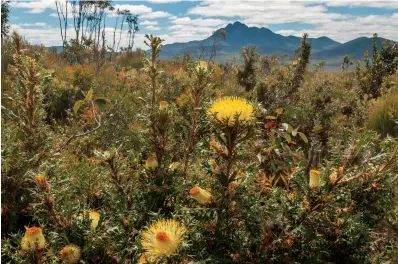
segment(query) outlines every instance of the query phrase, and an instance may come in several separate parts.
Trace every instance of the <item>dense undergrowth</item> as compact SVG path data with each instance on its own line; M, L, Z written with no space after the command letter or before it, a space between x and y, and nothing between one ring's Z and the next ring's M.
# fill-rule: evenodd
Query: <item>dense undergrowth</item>
M78 55L83 59L77 63L39 47L31 46L15 34L2 45L2 213L2 261L8 263L163 263L398 263L398 209L397 205L398 145L398 53L393 44L385 43L380 49L374 48L371 59L365 54L365 65L357 64L356 72L327 73L321 65L309 73L311 47L305 35L295 57L284 63L277 57L260 56L253 47L242 50L243 66L232 61L220 65L194 60L188 55L169 61L159 60L163 40L147 35L148 55L144 56L126 50L111 61L97 55L88 47Z

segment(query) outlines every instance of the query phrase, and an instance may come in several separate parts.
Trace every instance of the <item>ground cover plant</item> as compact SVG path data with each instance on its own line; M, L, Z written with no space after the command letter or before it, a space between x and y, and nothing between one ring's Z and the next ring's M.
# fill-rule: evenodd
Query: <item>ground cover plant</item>
M2 262L8 263L398 263L398 207L397 203L398 155L398 50L391 42L364 54L364 63L357 62L355 72L347 71L349 58L342 58L342 72L325 72L321 64L310 71L311 46L305 34L295 56L288 60L256 53L255 47L243 48L241 64L233 60L220 64L193 58L188 54L170 61L159 60L163 40L157 36L146 35L147 52L126 49L122 52L101 51L96 45L83 45L72 41L62 54L58 54L28 43L17 33L9 33L2 42L1 186L2 190L1 225Z

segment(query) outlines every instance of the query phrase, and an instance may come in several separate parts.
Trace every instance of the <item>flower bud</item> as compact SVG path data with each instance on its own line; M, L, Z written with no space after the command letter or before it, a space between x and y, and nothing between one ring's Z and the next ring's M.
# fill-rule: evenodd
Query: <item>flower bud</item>
M81 250L78 246L71 244L69 245L64 247L60 252L60 257L65 263L70 264L78 264L81 258Z
M212 197L211 193L197 186L195 186L190 190L189 194L196 200L201 204L205 204L209 202L211 202L210 201Z
M159 105L159 109L160 111L164 111L168 109L169 103L168 105L167 101L160 101Z
M320 185L320 171L318 170L312 169L314 170L310 170L310 184L309 184L311 188L318 188Z
M41 228L37 227L33 227L29 228L25 227L26 230L21 242L21 247L22 249L27 251L28 250L37 251L35 250L43 249L45 246L45 239L42 232Z
M49 186L48 185L46 176L45 176L41 174L40 174L35 177L35 182L39 190L43 190L47 191L49 190Z
M89 214L89 218L91 221L91 229L94 230L95 230L98 225L98 223L100 218L100 214L98 212L94 211L90 211Z
M158 162L156 158L157 157L152 156L148 158L147 159L145 163L145 168L148 170L155 170L158 166Z

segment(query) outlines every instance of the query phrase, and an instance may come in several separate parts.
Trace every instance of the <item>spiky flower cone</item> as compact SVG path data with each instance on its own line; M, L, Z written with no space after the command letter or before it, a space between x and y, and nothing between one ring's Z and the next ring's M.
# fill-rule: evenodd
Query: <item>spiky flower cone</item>
M215 119L218 122L224 125L233 126L235 125L236 120L238 120L240 124L246 124L254 119L253 111L254 112L253 106L246 101L245 99L237 97L225 97L217 100L208 111L208 116Z
M34 251L45 248L45 239L43 234L41 228L37 227L33 227L29 228L25 227L26 230L21 242L21 248L26 251L30 250Z
M152 225L143 233L142 240L142 247L145 252L145 256L146 260L151 261L159 260L163 257L167 257L176 253L182 241L183 235L186 231L185 227L181 225L178 221L174 220L159 220Z

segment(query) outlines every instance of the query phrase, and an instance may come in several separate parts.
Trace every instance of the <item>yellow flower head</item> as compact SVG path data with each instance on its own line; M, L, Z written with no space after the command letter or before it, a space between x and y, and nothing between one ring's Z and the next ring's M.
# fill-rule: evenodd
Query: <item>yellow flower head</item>
M236 117L238 114L238 119L241 124L244 124L254 119L253 113L254 111L253 106L251 105L244 99L236 97L224 97L224 98L217 100L208 111L208 116L216 120L222 124L226 124L229 126L235 126Z
M211 199L211 193L197 186L194 186L189 192L191 196L201 204L205 204L209 202Z
M159 106L159 110L162 111L166 110L168 109L168 105L169 105L167 101L160 101Z
M159 220L153 224L143 233L142 242L142 246L145 251L145 259L149 261L154 261L157 259L164 257L169 256L177 252L179 246L182 240L183 235L186 231L185 227L175 220Z
M81 250L78 246L71 244L69 245L64 247L60 252L60 257L65 263L70 264L76 264L80 261L81 257Z
M152 156L148 158L147 159L145 163L145 168L148 170L153 170L157 168L158 166L158 162L156 158L157 157Z
M26 230L21 242L21 248L24 250L30 250L34 251L45 248L45 239L42 232L41 228L37 227L33 227L29 228L25 227Z
M100 214L98 212L94 211L90 211L89 214L89 218L91 221L91 229L94 230L95 230L98 225L98 223L100 218Z
M310 184L309 184L311 188L318 188L320 185L320 171L318 170L312 169L314 170L310 170Z

